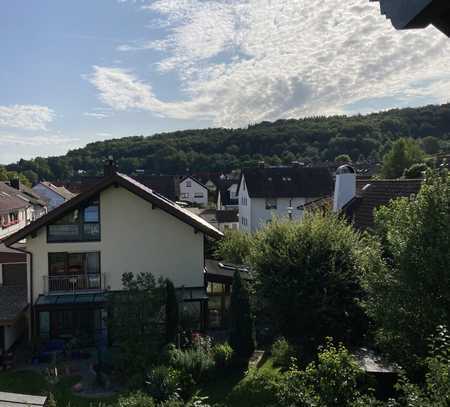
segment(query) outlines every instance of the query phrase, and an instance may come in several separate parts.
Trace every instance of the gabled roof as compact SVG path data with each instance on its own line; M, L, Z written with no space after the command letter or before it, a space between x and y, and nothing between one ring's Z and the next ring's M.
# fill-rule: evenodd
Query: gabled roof
M72 199L75 195L64 187L65 186L57 186L47 181L42 181L40 183L66 200L68 200Z
M132 178L120 173L115 173L104 178L88 190L66 202L30 224L24 228L4 239L4 243L9 246L23 239L46 225L55 221L107 188L113 185L117 185L122 187L135 194L160 209L174 216L183 222L204 233L214 238L220 238L224 235L222 233L200 217L177 205L173 202L140 183Z
M412 180L366 180L364 186L357 188L360 190L355 197L351 200L342 208L342 212L348 219L353 221L354 226L359 230L366 230L374 227L374 210L379 207L387 204L392 200L401 197L409 197L418 193L422 183L422 179L414 179Z
M238 205L238 198L234 199L230 199L230 194L228 190L233 184L235 184L239 186L239 180L233 179L222 179L217 182L218 195L220 192L220 196L221 204L225 206L232 205Z
M184 176L180 178L180 183L186 180L186 179L190 179L192 180L206 189L208 189L206 185L205 185L200 181L196 178L192 176L188 175L189 176Z
M28 207L29 203L25 200L17 196L18 191L12 188L4 182L0 182L0 214L4 214L16 210L22 209Z
M332 176L327 168L319 167L267 167L261 168L246 169L242 171L241 178L244 177L249 196L252 198L287 198L302 197L309 198L327 196L332 195L334 186ZM239 189L241 184L240 180Z
M4 183L5 187L9 187L9 189L4 189L4 191L17 196L28 201L29 202L34 205L44 206L43 207L47 206L47 202L40 197L33 189L27 186L22 183L19 183L19 189L14 188L11 184L11 181Z

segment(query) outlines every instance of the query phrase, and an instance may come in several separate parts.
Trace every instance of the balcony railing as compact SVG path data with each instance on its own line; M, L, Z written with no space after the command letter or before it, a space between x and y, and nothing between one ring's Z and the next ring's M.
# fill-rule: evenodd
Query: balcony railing
M44 276L44 293L46 294L50 293L67 292L93 291L97 291L105 289L105 275L101 272L96 274L79 274L75 275L53 276Z

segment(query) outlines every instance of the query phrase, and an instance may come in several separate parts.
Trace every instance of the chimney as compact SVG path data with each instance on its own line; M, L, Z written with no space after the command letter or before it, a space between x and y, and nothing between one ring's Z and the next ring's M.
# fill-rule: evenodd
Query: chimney
M335 187L333 203L333 212L339 212L350 200L356 196L356 172L350 165L346 164L339 167L336 172Z
M14 178L10 180L10 186L15 189L20 190L20 182L19 178Z
M112 156L109 156L107 160L105 160L104 165L104 176L107 177L114 175L117 171L117 165Z

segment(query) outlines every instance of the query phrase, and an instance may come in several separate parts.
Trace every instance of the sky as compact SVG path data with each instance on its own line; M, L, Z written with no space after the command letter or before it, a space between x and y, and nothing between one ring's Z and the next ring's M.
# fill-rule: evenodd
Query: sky
M365 0L84 0L71 1L50 0L13 0L0 3L0 165L38 156L59 155L93 141L189 128L224 127L242 127L262 121L318 115L367 113L392 108L448 102L450 91L450 40L434 28L399 32L379 13L379 4Z

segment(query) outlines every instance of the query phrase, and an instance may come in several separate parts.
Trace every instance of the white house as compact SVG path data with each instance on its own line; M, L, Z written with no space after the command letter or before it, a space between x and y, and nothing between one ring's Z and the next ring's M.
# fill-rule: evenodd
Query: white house
M68 200L76 196L65 188L56 186L50 182L42 181L37 184L33 187L33 191L43 199L48 202L48 209L51 210L61 205Z
M180 200L188 202L202 206L207 206L208 202L208 188L198 180L191 176L186 176L181 179L179 184L180 196Z
M189 301L183 305L193 317L199 329L204 325L206 293L204 270L204 248L205 236L220 238L223 234L200 217L181 207L128 176L112 171L92 188L70 200L6 239L4 244L15 248L18 242L26 238L25 249L32 259L28 287L28 295L31 308L31 331L34 335L46 338L74 335L82 331L90 337L106 330L104 319L108 293L122 290L122 275L126 272L150 272L156 277L169 278Z
M301 219L304 213L304 206L323 197L333 195L333 182L330 172L325 168L313 168L297 166L292 167L263 167L243 170L239 183L238 195L239 199L239 229L248 232L254 232L270 222L274 217L296 219Z
M217 210L235 210L239 208L238 195L239 180L231 179L221 179L218 181L217 196Z

